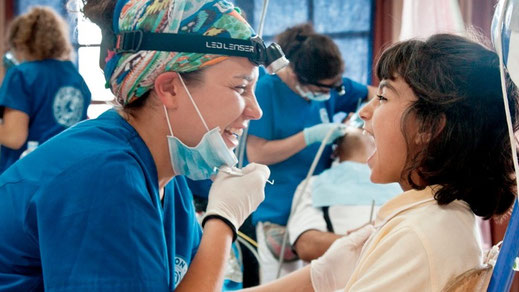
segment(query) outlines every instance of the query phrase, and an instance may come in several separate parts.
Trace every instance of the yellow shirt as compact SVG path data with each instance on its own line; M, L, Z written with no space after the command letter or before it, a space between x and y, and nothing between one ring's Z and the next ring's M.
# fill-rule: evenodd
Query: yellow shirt
M470 269L481 266L482 260L482 254L475 217L466 202L457 200L445 206L439 206L433 197L433 186L420 191L412 190L405 192L389 201L381 207L375 222L376 232L365 244L353 274L346 286L344 291L441 291L449 280Z

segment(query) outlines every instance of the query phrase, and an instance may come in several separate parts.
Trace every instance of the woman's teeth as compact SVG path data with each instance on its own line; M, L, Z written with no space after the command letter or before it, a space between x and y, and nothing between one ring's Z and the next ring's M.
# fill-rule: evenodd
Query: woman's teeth
M235 128L227 128L226 131L233 135L237 137L240 137L242 135L243 131L243 129Z

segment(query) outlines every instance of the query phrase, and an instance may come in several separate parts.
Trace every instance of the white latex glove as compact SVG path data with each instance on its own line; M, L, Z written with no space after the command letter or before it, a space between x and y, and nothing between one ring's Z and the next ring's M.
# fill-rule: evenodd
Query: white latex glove
M368 225L348 235L336 240L324 254L319 258L311 262L311 280L314 290L318 292L334 291L345 287L353 272L363 246L366 241L375 230L372 225Z
M303 132L306 145L310 145L317 142L322 142L328 133L328 132L332 131L331 135L327 141L327 144L330 144L337 138L344 135L346 132L346 125L338 123L321 123L323 124L318 124L314 126L304 129Z
M265 185L270 173L268 166L252 163L240 170L236 169L231 170L228 166L222 167L216 176L209 192L208 203L202 226L209 217L214 217L225 218L224 222L231 225L235 236L238 229L249 215L253 212L264 199L265 193Z

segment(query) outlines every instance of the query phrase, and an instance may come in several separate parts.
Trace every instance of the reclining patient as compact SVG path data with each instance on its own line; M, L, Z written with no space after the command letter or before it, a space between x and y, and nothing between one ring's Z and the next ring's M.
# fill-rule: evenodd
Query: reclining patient
M372 210L372 203L379 206L403 191L397 183L385 184L375 184L370 181L370 170L366 163L369 156L375 150L372 138L363 134L361 129L349 126L345 135L337 140L334 156L339 162L333 164L331 168L316 176L311 177L304 192L305 181L301 182L296 191L292 213L288 228L290 242L297 254L302 260L310 261L322 255L334 241L351 231L360 227L371 221L373 214L378 208Z

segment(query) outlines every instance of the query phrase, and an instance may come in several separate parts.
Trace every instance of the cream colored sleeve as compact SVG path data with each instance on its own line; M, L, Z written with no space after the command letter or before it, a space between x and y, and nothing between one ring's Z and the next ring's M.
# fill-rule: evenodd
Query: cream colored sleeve
M417 233L410 228L405 227L392 231L367 248L363 253L353 274L344 291L397 291L401 292L410 291L434 291L432 285L430 266L427 252L422 241L419 237Z
M314 175L310 180L304 193L302 189L305 181L303 180L299 185L296 190L293 201L292 209L293 215L292 213L288 227L289 237L289 241L292 246L294 244L301 234L309 230L327 231L326 224L324 219L322 210L313 206L312 195L312 185L315 179Z

